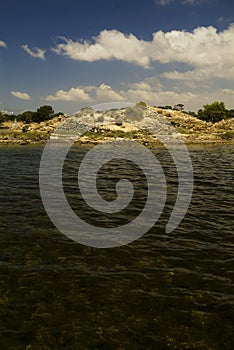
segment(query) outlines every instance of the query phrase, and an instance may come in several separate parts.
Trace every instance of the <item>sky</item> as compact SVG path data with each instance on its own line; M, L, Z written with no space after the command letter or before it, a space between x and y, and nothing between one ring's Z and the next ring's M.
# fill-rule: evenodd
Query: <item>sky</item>
M43 105L51 105L55 111L73 114L83 107L110 102L135 102L142 101L156 106L184 104L187 111L196 111L204 105L217 101L224 101L228 109L234 108L234 0L68 0L64 1L36 0L1 0L0 12L0 110L18 113L28 110L34 110Z

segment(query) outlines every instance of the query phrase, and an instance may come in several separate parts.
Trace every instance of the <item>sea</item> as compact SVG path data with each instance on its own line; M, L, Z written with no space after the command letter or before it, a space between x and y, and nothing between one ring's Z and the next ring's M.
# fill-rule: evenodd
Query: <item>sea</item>
M58 349L79 350L149 350L193 349L200 350L234 350L234 245L233 218L234 193L233 182L234 147L229 145L190 145L188 149L193 165L194 187L190 205L181 223L173 232L167 233L166 226L176 200L178 185L178 175L167 150L159 146L151 150L164 169L168 192L164 209L158 221L141 237L127 244L109 248L98 248L82 244L69 238L54 225L45 209L40 195L39 174L43 145L0 147L0 344L0 350L54 350ZM135 185L136 192L132 205L118 215L103 214L87 206L82 199L77 180L77 169L89 147L73 146L64 164L63 183L67 200L75 213L98 229L126 225L143 210L147 195L144 173L136 174L140 170L128 163L121 162L121 176L125 173ZM118 164L110 164L99 173L99 193L108 203L116 197L115 184L118 179Z

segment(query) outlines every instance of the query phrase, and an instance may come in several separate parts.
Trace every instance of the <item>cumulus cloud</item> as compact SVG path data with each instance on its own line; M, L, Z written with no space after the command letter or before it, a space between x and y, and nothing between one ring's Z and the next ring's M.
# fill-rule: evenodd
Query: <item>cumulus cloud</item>
M84 101L90 101L91 99L89 95L85 92L85 90L80 87L74 87L67 91L62 90L57 90L55 94L54 95L50 95L45 98L46 101L75 101L79 102Z
M150 59L145 52L145 47L146 43L144 41L137 38L132 34L126 35L116 30L103 30L98 37L94 38L94 44L87 41L81 42L75 42L70 39L63 38L63 42L57 45L53 50L55 53L64 55L76 60L91 62L96 61L101 59L105 60L109 60L114 59L137 64L141 66L148 67L149 65Z
M234 52L234 24L227 29L219 34L216 29L212 27L205 28L203 27L197 28L193 33L171 32L167 39L172 41L174 35L175 43L170 47L174 47L171 53L174 51L176 61L180 61L188 64L194 68L184 72L174 71L166 72L161 75L163 77L174 80L195 81L203 81L207 79L218 78L223 78L229 80L234 78L234 71L233 60L231 52ZM165 59L165 63L169 62L170 58L168 55Z
M53 95L48 96L44 99L47 101L58 101L89 102L97 103L114 101L119 102L127 101L132 102L137 102L141 100L153 105L162 104L167 104L186 103L198 96L190 92L185 92L165 91L159 88L159 83L157 78L153 77L136 83L127 85L124 90L116 91L112 87L108 85L103 83L98 86L79 86L71 89L67 91L61 90L55 91L57 92Z
M162 90L154 90L153 88L150 90L140 89L140 82L138 88L132 87L125 91L120 92L125 95L127 101L137 102L140 101L144 101L151 105L174 105L179 103L183 103L186 109L196 111L200 108L205 104L209 104L216 100L217 101L224 101L228 109L229 108L233 108L234 90L228 89L222 89L212 90L204 92L197 91L193 92L189 91Z
M116 101L121 102L131 102L133 103L143 101L151 105L174 105L179 103L183 103L186 109L196 111L204 105L204 104L211 103L215 100L220 101L224 101L228 109L233 107L234 90L228 89L221 89L201 91L192 89L179 91L179 89L163 88L156 77L152 77L139 82L126 85L124 85L124 89L114 90L111 86L104 84L104 83L98 86L78 86L67 91L59 90L53 95L47 96L44 100L51 101L71 101L79 103L82 102L92 102L92 104L105 103Z
M147 90L135 89L128 89L125 93L126 96L128 100L137 102L138 101L142 100L149 104L156 105L173 105L178 103L182 103L185 104L189 102L196 97L198 95L190 92L179 92L167 90L157 91L151 90L145 91Z
M29 48L28 45L23 45L21 46L23 50L27 52L31 57L38 58L44 60L45 60L45 56L46 50L41 49L36 47L32 49Z
M128 84L128 87L135 90L149 91L153 90L154 91L158 91L163 89L162 85L158 77L157 76L153 76L148 78L147 78L142 81L134 83Z
M191 80L195 81L194 80L198 81L203 80L207 77L208 77L210 72L209 72L205 69L206 70L199 69L201 70L190 70L185 72L173 71L165 72L161 74L161 77L166 78L172 80L184 80L182 81Z
M129 84L126 89L119 92L121 95L126 97L126 101L138 102L138 101L142 100L151 105L174 105L179 103L183 103L186 109L196 111L204 105L204 104L211 103L216 100L217 101L224 101L228 109L229 108L233 108L234 90L221 88L217 89L212 89L212 85L206 90L205 85L202 91L199 83L199 88L193 87L188 89L188 86L183 89L181 86L176 86L168 88L162 86L158 78L153 76L137 83ZM185 82L189 85L190 81L188 77L188 81Z
M202 107L203 105L212 103L214 101L224 101L225 104L227 108L233 108L234 90L221 88L213 91L209 91L201 93L198 93L196 97L192 98L191 100L187 102L186 107L188 109L194 110L196 111Z
M234 24L224 31L219 33L218 34L217 29L211 26L207 27L198 27L192 32L178 31L174 30L166 33L160 31L153 34L153 40L149 48L149 54L152 60L162 62L160 63L181 62L194 66L200 66L216 64L221 64L232 65L232 57L230 57L234 49Z
M113 101L120 102L125 100L125 97L121 95L117 92L112 89L110 86L103 83L98 86L80 86L71 88L67 91L61 90L56 91L55 95L50 95L45 98L46 101L71 101L78 102L105 101L105 102L109 101Z
M6 49L7 45L6 42L5 42L1 40L0 41L0 47L5 47Z
M111 86L105 84L101 84L96 90L96 96L98 100L112 101L116 101L116 102L120 101L124 101L126 99L118 93L114 91L111 87Z
M31 96L27 93L25 92L15 91L11 91L11 94L15 97L19 99L26 100L31 100Z
M161 77L166 78L171 80L192 81L202 81L209 80L215 77L216 78L223 78L227 80L232 80L234 77L234 66L232 67L224 67L220 65L214 66L216 67L212 66L207 65L207 66L200 68L183 72L175 71L171 71L165 72L161 74Z
M207 27L198 27L191 32L174 30L167 32L160 31L153 33L153 37L151 41L140 40L132 34L126 35L116 30L104 30L95 38L93 43L87 41L81 42L75 42L69 39L64 38L62 43L58 44L53 50L58 54L65 55L75 60L91 62L99 60L109 60L114 59L136 64L145 68L149 68L152 62L168 63L175 62L180 62L188 65L196 69L207 68L212 71L213 76L233 76L233 65L234 39L234 25L232 25L222 32L218 32L217 29L211 26Z

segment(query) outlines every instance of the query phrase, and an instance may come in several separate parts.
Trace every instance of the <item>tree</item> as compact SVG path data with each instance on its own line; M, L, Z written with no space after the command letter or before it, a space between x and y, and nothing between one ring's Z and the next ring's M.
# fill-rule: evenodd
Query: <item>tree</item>
M197 117L197 114L193 111L189 111L187 112L183 112L193 117Z
M12 114L3 114L2 112L2 120L3 118L2 122L14 121L14 120L16 117L16 115Z
M62 112L54 114L53 115L54 111L53 108L50 106L46 106L46 105L37 109L37 111L26 111L18 115L17 118L18 121L21 121L25 123L30 123L34 122L39 123L59 116L64 114ZM12 115L10 120L14 120L16 117L17 116Z
M37 112L27 111L24 112L17 116L18 121L23 121L21 122L29 123L33 122L35 117L36 117Z
M226 110L226 114L227 118L234 118L234 109L230 109L232 110Z
M51 116L54 112L53 108L51 106L45 105L37 109L37 120L38 122L50 119Z
M216 101L211 104L204 105L203 107L204 109L203 110L201 109L198 110L198 118L207 122L210 122L215 123L224 119L227 117L226 112L226 110L224 102L218 102Z

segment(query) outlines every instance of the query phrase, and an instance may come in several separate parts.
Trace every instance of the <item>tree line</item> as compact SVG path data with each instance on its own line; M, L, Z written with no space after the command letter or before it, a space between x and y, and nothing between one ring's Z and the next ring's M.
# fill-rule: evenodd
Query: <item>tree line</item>
M220 102L216 101L212 103L204 105L203 109L199 109L197 113L190 111L188 112L184 111L184 105L182 104L178 104L173 107L171 106L160 106L160 108L181 111L192 116L204 121L209 122L215 123L229 118L233 118L234 116L234 109L230 109L230 110L226 109L224 102Z
M26 111L20 114L16 115L12 114L12 115L0 113L0 123L8 121L13 121L15 120L23 122L27 124L33 122L40 123L40 122L49 120L60 115L61 115L65 114L61 112L57 113L54 113L54 111L52 107L48 105L45 105L38 108L37 111Z
M231 110L226 109L224 102L218 102L216 101L212 103L204 105L203 109L199 109L197 113L190 111L186 112L184 109L184 105L180 103L173 107L168 105L166 106L158 106L158 108L175 110L179 111L183 111L185 113L204 121L209 122L215 123L219 121L234 117L234 109L229 109ZM7 121L15 121L13 120L21 121L25 123L37 122L38 123L49 120L55 117L61 115L65 114L61 112L55 114L52 107L48 105L45 105L38 108L37 111L26 111L18 115L12 115L4 114L0 111L0 123ZM146 106L145 102L140 101L138 105Z

